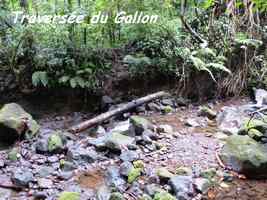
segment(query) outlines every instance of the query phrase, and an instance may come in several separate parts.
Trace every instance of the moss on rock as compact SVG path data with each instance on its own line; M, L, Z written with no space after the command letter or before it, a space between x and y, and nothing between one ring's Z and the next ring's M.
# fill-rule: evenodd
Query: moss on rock
M48 139L48 151L51 152L55 152L61 150L63 147L63 142L59 134L57 133L55 133L51 135Z
M142 169L143 168L132 168L129 173L128 176L128 183L130 183L130 184L134 182L140 175L141 177Z
M164 192L156 193L153 199L154 200L176 200L176 198L172 195L169 193L165 191Z
M80 200L80 194L76 192L62 192L59 197L58 200Z

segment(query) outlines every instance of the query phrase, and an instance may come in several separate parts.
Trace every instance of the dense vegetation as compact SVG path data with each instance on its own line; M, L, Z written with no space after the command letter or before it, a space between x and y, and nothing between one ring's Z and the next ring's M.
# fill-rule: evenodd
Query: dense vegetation
M169 77L177 80L177 88L181 91L185 90L195 78L203 74L209 75L209 79L216 88L217 94L224 95L237 95L249 87L260 86L267 87L267 53L266 49L267 35L267 2L263 0L223 0L219 1L211 0L148 0L144 1L132 0L51 0L44 1L37 0L1 0L0 21L0 70L14 73L19 85L29 85L26 87L52 87L57 88L61 87L82 88L93 90L103 87L103 76L117 66L126 66L125 70L129 71L133 77L148 78L158 75ZM14 11L22 11L26 14L55 15L86 14L86 20L80 24L31 24L26 20L22 23L14 23ZM114 24L114 18L117 13L123 10L130 14L141 11L147 14L156 14L160 16L159 21L155 24ZM101 11L109 16L107 24L90 24L90 17Z

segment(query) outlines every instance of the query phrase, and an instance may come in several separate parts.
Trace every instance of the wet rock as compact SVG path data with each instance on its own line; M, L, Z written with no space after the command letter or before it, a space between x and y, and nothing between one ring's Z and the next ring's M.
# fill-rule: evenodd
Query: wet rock
M59 160L58 156L49 156L47 159L48 162L51 163L55 163L59 161Z
M8 154L8 159L11 161L17 161L19 158L20 157L19 150L18 148L13 148Z
M72 178L73 174L71 171L62 171L64 172L60 172L58 176L60 179L65 180L70 180L68 179Z
M262 140L260 139L263 138L264 134L258 130L256 129L250 129L247 134L248 134L248 136L257 141L258 141Z
M267 105L267 91L263 89L256 89L254 93L256 94L254 94L255 96L256 104L258 107L262 107L263 105Z
M176 104L179 106L183 107L188 105L189 104L189 100L182 97L178 97L177 99L176 97Z
M62 192L59 196L58 200L80 200L80 194L77 192Z
M114 127L114 128L109 131L110 132L114 132L119 133L124 135L133 137L135 136L135 132L133 127L130 123L129 120L124 121L120 122Z
M148 109L152 111L157 112L161 111L161 107L155 103L152 102L147 104Z
M12 143L17 139L24 135L27 137L25 138L31 138L36 135L39 129L39 126L29 113L27 113L20 105L13 103L9 103L11 104L6 104L1 108L0 113L0 138L2 142L11 143Z
M127 162L123 162L120 166L120 174L123 176L127 177L130 172L134 167L131 162L125 161Z
M180 166L182 167L178 167L176 170L176 174L179 175L187 175L188 176L193 174L192 169L191 168Z
M230 135L237 134L247 116L246 117L245 111L238 107L223 107L221 112L218 115L216 119L219 130L226 134Z
M149 195L145 194L143 194L140 198L140 200L152 200L152 199Z
M174 103L173 99L167 98L163 99L162 98L161 103L162 105L167 106L174 107Z
M211 187L211 183L208 179L202 178L197 178L195 179L194 180L194 186L197 191L202 193L206 193L209 189Z
M157 134L158 133L156 133L151 130L148 129L144 131L142 135L143 136L149 137L151 140L158 140L159 138Z
M62 161L60 164L60 167L62 171L67 172L75 170L77 167L73 162L66 161ZM83 160L82 161L78 161L78 162L82 162Z
M171 106L162 106L161 109L164 114L167 114L175 111L174 110Z
M223 147L220 153L220 157L225 165L236 171L245 175L249 178L267 178L267 150L263 146L252 139L248 136L234 135L236 136L231 136L227 138L226 143Z
M170 179L169 183L173 190L176 195L177 199L186 200L188 200L192 198L194 192L193 185L193 181L191 177L189 176L174 176Z
M221 132L216 132L214 135L214 137L220 140L226 140L228 137L229 136Z
M110 199L111 193L110 189L106 186L104 185L105 186L101 186L97 191L97 195L96 193L97 200L108 200Z
M123 161L127 161L131 162L139 159L139 154L135 151L131 151L127 150L129 151L123 151L120 156L120 159Z
M48 195L44 192L36 192L33 194L34 200L46 200L48 197Z
M138 106L136 109L137 113L145 113L146 112L146 108L143 104L142 106Z
M105 95L105 96L102 97L101 102L101 108L103 111L107 111L108 110L110 106L114 104L114 100L110 97Z
M206 106L202 106L199 111L198 115L200 116L207 117L210 119L215 119L217 115L217 113L208 107Z
M132 168L129 173L128 176L128 183L130 183L130 184L134 182L140 175L141 177L142 169L143 168Z
M47 153L48 151L48 143L47 139L43 138L39 138L37 142L35 144L35 149L37 153L42 154Z
M210 168L208 169L207 169L203 171L200 172L200 176L203 178L209 179L209 180L213 179L216 175L217 170L215 169L217 168Z
M135 134L137 135L141 135L144 131L144 130L149 129L153 129L153 125L146 119L138 116L131 116L130 118L130 122L133 126Z
M158 168L156 171L157 176L158 175L160 179L164 181L168 180L175 175L173 174L170 172L169 172L167 168L161 167L162 168Z
M12 190L1 188L0 189L0 199L7 200L12 199Z
M11 177L12 182L16 185L18 186L27 187L29 186L30 182L33 182L34 180L34 178L32 172L26 169L18 169L14 171Z
M169 193L165 191L164 192L156 193L153 199L154 200L176 200L176 198L172 195ZM182 198L181 200L183 200Z
M232 174L228 172L224 172L223 175L223 181L228 182L232 182L234 178L233 174Z
M56 132L54 133L50 136L48 138L48 144L47 142L48 147L47 145L48 152L52 153L55 152L60 152L62 151L64 147L62 139L59 134L59 133Z
M5 162L2 160L0 160L0 168L3 168L5 166Z
M123 191L125 188L125 183L126 183L124 179L120 176L120 172L118 167L114 166L109 166L111 167L108 167L106 174L107 181L109 186L114 187L120 190L121 191Z
M145 186L144 191L146 193L150 196L152 196L152 197L157 193L159 193L165 191L158 186L159 185L153 184L149 184Z
M185 123L186 126L193 127L200 127L200 124L194 119L187 119Z
M145 165L143 161L141 160L136 160L138 161L134 161L133 164L135 168L139 168L144 169Z
M130 193L134 196L138 197L142 196L143 192L143 190L141 188L141 184L137 182L133 182L129 189L128 188L129 193Z
M105 141L105 147L111 150L116 151L122 152L121 151L123 147L128 147L126 146L131 145L135 143L135 139L132 137L128 137L130 136L123 135L119 133L113 132L108 135Z
M101 127L103 126L98 126L96 130L96 133L99 137L99 135L102 136L106 134L106 132L105 128Z
M108 136L106 136L108 135L96 138L92 138L88 141L88 145L89 144L93 146L95 146L96 149L100 151L105 150L106 148L105 142L106 142Z
M55 170L51 167L47 166L41 166L37 172L37 173L39 176L45 178L43 177L47 177L51 175L54 171Z
M263 137L265 132L267 132L267 123L262 120L256 119L247 119L243 122L242 126L238 132L238 134L242 135L246 135L246 134L250 136L250 137L254 139L259 140Z
M53 186L53 182L49 179L45 178L39 178L37 181L39 188L46 189L48 189L52 187Z
M80 164L85 163L92 163L98 160L99 156L96 151L92 150L89 150L80 146L75 146L71 148L70 147L67 153L67 160Z
M118 192L113 192L115 193L111 193L109 200L124 200L124 196L122 194Z

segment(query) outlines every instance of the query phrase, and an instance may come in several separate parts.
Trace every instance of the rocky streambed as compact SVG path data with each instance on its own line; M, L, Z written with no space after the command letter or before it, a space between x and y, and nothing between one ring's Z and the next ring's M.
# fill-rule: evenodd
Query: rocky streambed
M36 121L17 104L7 104L0 110L0 130L1 142L5 143L5 147L0 151L0 199L14 200L35 199L61 200L92 199L104 200L139 199L170 200L175 199L181 200L192 199L267 199L267 193L264 189L267 185L264 179L267 172L267 163L265 149L266 124L261 114L256 113L253 119L250 114L266 103L262 101L255 106L248 98L231 99L223 102L211 102L204 105L191 104L180 98L167 97L139 107L129 112L115 117L96 127L75 135L64 131L69 127L91 117L91 114L79 112L71 113L51 113L47 115L41 115ZM102 100L102 110L113 109L117 103L105 96ZM251 180L256 178L261 180Z

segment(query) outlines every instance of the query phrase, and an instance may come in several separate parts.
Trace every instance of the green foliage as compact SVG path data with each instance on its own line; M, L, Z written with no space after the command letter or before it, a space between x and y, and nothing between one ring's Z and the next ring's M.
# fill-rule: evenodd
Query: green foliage
M32 82L34 86L39 86L37 85L41 84L46 87L48 85L48 81L47 72L37 71L38 72L34 72L32 76Z

